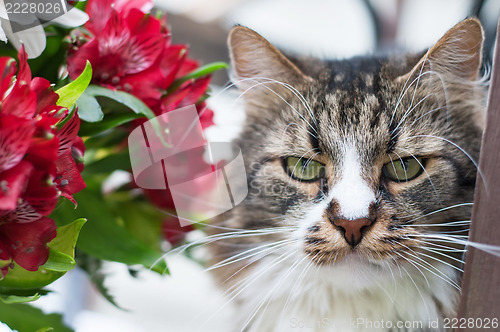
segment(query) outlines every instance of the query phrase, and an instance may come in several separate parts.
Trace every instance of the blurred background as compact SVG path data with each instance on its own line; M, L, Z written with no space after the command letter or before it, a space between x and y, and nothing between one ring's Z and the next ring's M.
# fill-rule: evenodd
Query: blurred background
M226 38L229 28L238 23L254 29L278 47L290 53L328 58L342 58L378 52L419 51L429 47L452 26L466 17L475 16L480 18L485 28L486 38L484 58L487 66L491 61L500 6L499 0L308 0L155 0L156 9L167 13L174 43L189 44L191 57L206 63L217 61L228 61ZM65 322L79 332L124 332L161 331L184 332L201 331L233 332L225 322L230 320L232 308L199 263L182 255L168 254L167 260L172 276L162 276L139 267L131 271L121 264L106 263L107 278L105 283L119 308L112 305L94 289L83 272L74 270L51 286L53 293L34 303L48 313L55 312L63 313ZM208 139L214 141L228 141L236 135L244 118L241 107L233 103L238 95L233 89L223 90L229 80L227 72L217 71L212 82L212 96L208 101L215 114L215 125L207 131ZM205 255L204 249L200 248L192 254L201 261ZM188 241L204 235L195 232L190 234Z

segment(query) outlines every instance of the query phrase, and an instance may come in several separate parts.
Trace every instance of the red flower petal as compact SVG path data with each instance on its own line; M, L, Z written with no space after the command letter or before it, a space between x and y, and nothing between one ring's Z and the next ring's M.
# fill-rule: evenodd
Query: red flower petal
M59 194L55 185L52 181L51 176L46 173L46 172L35 169L33 172L23 197L30 206L39 214L45 216L49 215L55 207L59 198Z
M71 147L71 151L72 157L75 162L77 168L80 173L83 171L84 167L84 160L83 158L85 150L85 146L83 141L80 137L76 137L73 146Z
M18 163L24 156L29 146L31 138L35 130L34 121L31 119L18 118L17 116L0 113L0 172L12 167Z
M127 24L130 31L132 31L134 35L138 36L145 35L156 35L160 34L162 30L161 21L156 18L149 15L136 8L131 8L126 17Z
M15 60L9 57L0 57L0 67L2 71L2 73L0 79L0 99L3 99L6 92L10 87L13 82L13 77L16 71L16 64Z
M161 113L164 113L169 112L178 108L179 108L178 105L180 105L185 97L189 94L190 90L190 87L186 88L180 89L173 93L168 95L161 100Z
M145 13L149 12L153 7L153 2L149 0L115 0L115 6L114 8L119 12L123 14L127 14L127 12L133 9L137 9Z
M184 240L186 233L187 233L195 229L191 224L181 227L178 218L174 217L170 217L164 221L162 226L164 237L168 241L174 246L180 243Z
M58 138L54 136L52 139L42 138L38 138L36 137L32 139L31 144L25 156L24 160L31 162L38 170L55 176L55 162L57 158L59 146L59 142Z
M58 130L56 134L59 139L59 149L58 156L70 150L73 144L73 142L76 138L80 127L80 121L79 117L75 114L60 130Z
M116 76L122 77L125 74L132 74L140 72L150 67L156 60L161 53L164 45L163 36L159 31L153 32L146 34L130 30L126 21L115 12L113 12L108 23L99 38L99 50L101 58L99 71L103 73L107 73L112 80ZM136 27L139 27L139 32L143 29L144 24L137 24L137 19L134 15L140 14L144 17L143 13L132 12ZM150 20L158 20L149 16L145 17ZM146 26L152 27L154 24L146 24Z
M30 83L22 81L17 81L9 93L2 102L2 112L5 114L10 114L25 118L32 118L36 111L36 95L30 88Z
M213 111L207 107L205 101L201 104L196 106L197 108L198 113L202 128L204 129L214 125L213 119L214 115Z
M171 193L169 189L163 190L156 190L144 189L144 193L149 199L152 203L161 208L168 209L175 209L175 207Z
M103 30L109 20L113 10L125 16L126 16L130 10L137 9L145 13L149 12L153 7L152 1L148 0L87 0L86 12L89 14L90 19L84 26L98 36Z
M2 266L2 262L1 261L6 261L10 260L10 252L7 244L6 241L2 235L3 234L0 234L0 266Z
M123 19L113 10L106 25L98 37L96 37L99 46L99 66L94 66L96 73L101 73L98 77L104 75L103 80L110 80L116 76L122 76L124 71L123 65L126 58L123 56L131 38L129 29Z
M87 29L96 34L98 34L103 30L106 25L113 10L115 0L88 0L87 2L86 11L89 16L89 21L84 25Z
M57 168L57 174L55 182L62 195L67 198L75 204L76 203L72 195L84 189L86 185L73 159L71 151L67 151L58 157L56 162Z
M9 223L0 226L0 232L6 237L9 242L9 248L15 262L25 269L31 271L35 271L48 260L49 250L47 245L56 235L56 227L55 222L51 219L44 217L38 220L28 223Z
M206 76L195 80L196 81L192 82L192 87L190 93L187 98L183 101L182 105L185 106L193 104L197 104L201 98L205 95L209 86L209 84L211 80L211 76Z
M37 102L36 113L39 114L47 107L51 106L55 106L60 96L54 92L52 88L51 84L48 80L39 77L35 77L31 82L30 89L35 92L37 98Z
M86 43L82 46L76 51L70 50L67 60L68 66L68 70L70 78L74 80L82 73L85 68L87 60L91 63L94 72L93 77L93 81L99 80L99 74L96 74L96 71L99 67L99 41L95 38Z
M191 59L186 59L186 61L184 62L177 75L177 78L182 77L186 75L199 67L199 62L195 60Z
M7 241L4 236L0 233L0 280L4 278L7 274L10 266L11 260L11 255L9 249L9 247Z
M15 210L19 198L23 192L27 185L29 176L34 168L29 162L21 161L15 166L1 173L0 174L0 210Z
M24 45L22 45L18 53L19 65L19 70L17 76L17 82L28 84L31 82L31 70L29 66L27 61L28 57L27 53L25 51Z
M42 216L40 213L36 212L34 208L26 201L23 201L17 205L16 209L11 211L7 211L7 213L2 216L0 212L0 224L13 222L22 223L27 223L32 222L41 218Z
M121 89L132 94L143 101L154 110L165 90L172 83L181 64L185 57L185 46L166 47L166 42L163 51L159 56L156 62L147 69L139 73L124 76L120 81L119 85ZM162 113L158 110L157 114Z
M163 73L164 79L162 85L164 89L168 88L175 79L179 76L179 72L184 64L187 60L187 54L188 54L186 46L182 45L172 45L165 49L161 59L160 67Z
M199 100L206 92L211 78L210 76L204 77L189 83L186 86L182 87L170 95L167 95L162 101L162 113L168 112L181 107L192 105L196 104Z
M125 76L121 79L119 87L124 91L132 94L150 106L156 104L161 98L163 92L160 86L161 84L161 72L156 68L151 68L140 73Z

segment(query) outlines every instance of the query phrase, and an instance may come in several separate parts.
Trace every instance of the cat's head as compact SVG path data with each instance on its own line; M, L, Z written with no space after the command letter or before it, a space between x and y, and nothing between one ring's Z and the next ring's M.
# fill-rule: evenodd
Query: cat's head
M245 126L237 143L242 148L247 173L249 194L245 201L231 212L235 226L248 229L282 228L286 231L272 235L282 239L290 239L299 251L319 266L339 266L346 262L353 266L376 268L409 261L434 265L441 261L456 265L460 257L456 244L447 237L466 236L477 169L474 161L478 158L485 101L486 84L480 80L483 34L479 20L467 19L451 29L427 52L417 55L386 57L363 57L338 61L323 61L315 59L294 60L287 57L254 31L239 26L232 29L229 39L234 80L244 97L247 117Z

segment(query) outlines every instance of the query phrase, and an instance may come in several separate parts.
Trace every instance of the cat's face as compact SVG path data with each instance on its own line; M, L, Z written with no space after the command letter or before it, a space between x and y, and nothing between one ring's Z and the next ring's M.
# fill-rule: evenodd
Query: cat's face
M394 266L416 266L427 270L442 262L459 267L462 253L459 246L451 240L466 236L477 169L473 161L478 159L485 87L477 82L481 60L482 30L477 20L467 20L453 28L425 55L390 58L364 58L327 62L309 60L292 62L256 33L243 27L234 28L230 38L233 66L237 84L245 96L247 121L238 143L242 150L247 172L249 195L243 203L230 212L228 226L246 229L277 229L259 237L240 238L235 241L249 246L282 241L297 251L296 260L305 258L321 268L349 267L350 271L391 271ZM230 251L218 250L228 257L235 253L232 246Z

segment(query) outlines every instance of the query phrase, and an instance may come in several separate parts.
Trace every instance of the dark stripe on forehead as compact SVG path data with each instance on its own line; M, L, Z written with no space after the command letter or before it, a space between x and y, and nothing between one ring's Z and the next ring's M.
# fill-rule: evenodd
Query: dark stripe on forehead
M319 133L313 133L310 131L308 131L309 136L309 140L314 151L317 152L321 152L319 145L319 141L317 137L318 137Z
M383 58L375 61L374 62L373 57L366 57L362 56L349 59L350 60L335 60L327 62L327 66L330 71L331 78L328 83L328 87L330 91L337 89L349 89L353 87L363 90L372 90L373 87L371 83L373 83L372 79L374 79L378 76L382 66Z
M389 140L389 144L387 150L388 154L389 153L393 152L396 146L398 141L399 135L401 128L398 128L396 131L396 124L397 122L393 120L389 127L389 133L388 133L390 137Z
M387 105L382 93L381 92L382 88L381 87L380 79L380 75L376 74L378 75L374 75L373 80L373 93L378 102L376 106L376 107L373 108L373 116L371 125L373 129L374 128L382 123L382 118L383 112L385 112L387 108Z
M318 113L320 113L324 111L325 105L324 100L320 100L321 107L322 109L313 108L313 115L311 116L315 117L309 121L311 126L315 129L308 130L309 138L310 143L315 152L321 152L320 146L319 137L321 137L320 132L320 116L318 116Z

